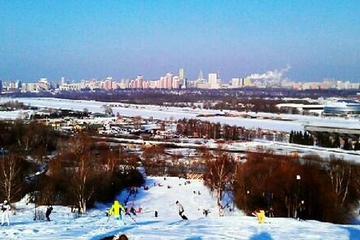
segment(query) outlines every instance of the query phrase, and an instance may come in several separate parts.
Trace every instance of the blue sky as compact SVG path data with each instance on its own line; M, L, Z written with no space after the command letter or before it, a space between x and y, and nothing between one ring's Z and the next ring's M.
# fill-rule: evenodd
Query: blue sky
M0 80L10 80L35 81L41 77L46 77L50 80L56 80L64 76L68 79L78 80L111 76L115 79L134 78L140 74L149 80L158 78L169 72L177 73L179 68L185 68L188 79L196 79L201 69L206 77L209 72L217 72L224 81L228 81L233 77L245 77L254 73L262 73L270 70L281 69L291 66L285 77L297 81L320 81L324 78L333 78L360 82L360 0L354 0L225 0L97 0L10 0L0 0Z

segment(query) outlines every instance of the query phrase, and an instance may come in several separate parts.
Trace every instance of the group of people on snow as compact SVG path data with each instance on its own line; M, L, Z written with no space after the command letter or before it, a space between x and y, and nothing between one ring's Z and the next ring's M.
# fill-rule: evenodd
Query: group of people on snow
M129 207L125 207L117 200L115 200L108 213L107 213L109 217L112 216L120 222L118 223L124 224L123 218L123 214L132 217L133 214L135 216L142 211L142 209L141 205L137 211L133 206Z
M112 216L117 220L119 221L119 223L123 225L124 224L123 215L127 215L131 217L131 219L133 214L134 216L138 215L136 214L141 212L142 207L139 207L139 208L138 212L132 205L129 209L129 207L125 207L117 200L115 200L113 204L110 208L108 212L106 213L109 217ZM184 212L184 208L180 202L178 201L176 201L176 203L179 215L183 220L188 220L188 218L183 214ZM157 217L157 211L155 211L155 217Z
M2 212L1 221L1 226L4 226L6 222L9 227L10 223L10 214L11 206L8 200L4 200L2 204L1 205L1 214ZM47 221L50 221L50 216L52 212L53 208L52 205L49 204L46 210L45 215Z
M108 217L112 216L119 221L120 224L124 225L123 215L127 215L131 217L136 215L141 212L142 208L140 205L139 210L135 210L134 206L129 207L125 207L116 199L107 213ZM2 213L1 222L2 227L6 222L9 227L10 223L10 216L9 218L11 207L8 201L5 199L1 206ZM254 210L253 215L257 217L259 223L263 223L265 219L265 216L272 217L274 216L272 206L268 211L260 210ZM174 202L176 204L179 216L184 220L189 220L184 214L184 208L182 204L178 201ZM47 221L50 221L50 215L53 209L52 205L48 205L45 215ZM205 217L210 213L209 209L203 209L203 214ZM302 211L303 203L298 210L298 217L302 217L301 215ZM157 211L155 211L155 215L157 218Z

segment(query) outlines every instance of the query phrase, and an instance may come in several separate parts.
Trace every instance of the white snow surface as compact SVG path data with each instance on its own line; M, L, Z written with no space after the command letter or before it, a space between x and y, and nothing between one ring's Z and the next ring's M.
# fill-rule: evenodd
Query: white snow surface
M174 177L147 177L146 184L150 189L139 188L138 194L132 195L129 199L128 205L133 204L135 208L142 206L143 212L134 217L135 221L129 217L125 216L125 225L120 225L115 218L107 217L105 213L112 204L97 204L96 208L89 210L87 214L76 218L69 207L55 206L50 221L33 221L34 205L30 204L26 205L24 200L13 204L18 209L15 215L10 215L11 221L10 226L0 226L0 239L25 239L29 240L52 239L56 240L79 239L88 239L92 240L101 239L108 236L117 236L125 233L129 239L182 239L186 240L227 239L272 240L301 239L351 240L360 239L360 225L341 225L311 220L301 222L291 218L266 218L265 224L259 224L254 216L245 216L240 210L231 211L227 208L223 217L218 217L215 199L204 186L202 180L190 180L189 184L184 184L187 180ZM190 219L184 222L178 214L176 204L178 200L184 207L184 214ZM126 190L116 198L123 203L128 195ZM201 211L205 208L210 209L210 213L206 218ZM158 211L158 217L155 217L154 211Z
M188 119L195 118L202 120L224 124L240 126L250 129L255 129L259 128L263 129L288 132L292 131L304 131L304 126L311 123L312 124L321 126L340 127L360 129L360 120L356 118L319 117L296 115L246 112L242 112L227 110L212 110L193 108L168 107L151 105L140 105L112 102L105 102L81 100L75 100L52 98L6 98L0 98L0 103L12 101L22 102L27 105L41 107L51 109L64 109L82 111L86 108L89 112L96 113L104 113L105 110L104 105L112 106L113 113L125 116L141 116L142 118L167 119L172 119L176 120L186 118ZM13 119L20 118L25 111L12 111L6 112L2 111L0 114L0 119ZM215 114L218 116L204 117L197 116L200 114ZM244 118L237 115L246 115L254 118ZM234 116L220 116L226 113L236 115ZM280 117L289 121L276 120Z

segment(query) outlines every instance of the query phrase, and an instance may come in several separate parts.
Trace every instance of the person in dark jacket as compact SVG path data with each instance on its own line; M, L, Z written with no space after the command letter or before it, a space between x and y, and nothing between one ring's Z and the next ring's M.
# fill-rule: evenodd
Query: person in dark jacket
M50 221L50 215L53 209L54 208L50 205L49 204L46 211L46 215L45 213L47 221Z

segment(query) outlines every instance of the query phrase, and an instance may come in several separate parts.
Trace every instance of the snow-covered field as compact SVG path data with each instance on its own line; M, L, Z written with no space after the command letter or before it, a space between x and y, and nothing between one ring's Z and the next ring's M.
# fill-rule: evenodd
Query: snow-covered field
M133 219L125 217L126 225L119 225L115 219L106 217L105 212L112 204L98 204L96 208L89 211L87 215L79 217L75 217L68 207L54 206L54 210L51 216L52 221L33 221L34 209L33 203L26 206L25 202L14 203L17 210L15 215L11 215L11 226L0 226L0 239L91 239L95 240L108 236L124 233L131 239L184 239L188 240L219 239L249 239L253 240L262 239L270 240L305 239L360 239L360 227L358 219L356 219L357 225L339 225L314 221L298 221L287 218L276 218L267 219L265 224L259 225L254 217L244 215L239 211L227 211L224 217L218 217L215 200L199 180L191 180L190 184L185 184L186 180L177 178L151 178L146 179L149 190L140 189L135 198L131 198L129 202L134 204L135 208L142 206L143 212ZM282 115L287 118L298 118L293 121L280 121L265 119L256 119L219 117L204 118L204 120L243 126L250 128L260 127L266 129L284 131L294 130L299 131L303 130L304 125L310 122L318 122L322 124L341 126L348 125L358 128L360 120L354 119L330 119L300 116ZM214 110L200 110L173 108L167 108L155 106L138 106L133 105L125 107L114 107L113 112L128 116L155 117L159 119L165 119L194 118L199 114L219 112ZM77 101L58 99L48 99L20 98L15 100L35 106L80 110L86 108L92 112L104 112L103 107L104 103L91 101ZM181 221L175 205L176 199L180 201L185 209L185 214L191 220ZM291 149L287 144L283 146L275 142L262 142L261 144L274 144L272 148L301 151L300 146L291 145ZM22 112L0 112L0 118L18 118ZM335 153L313 147L305 152L313 151L320 152L325 156ZM204 217L202 209L207 208L211 211L208 217ZM117 198L122 202L126 199L127 193L123 193ZM359 160L359 156L355 153L352 160ZM5 102L11 99L0 98L0 102ZM158 217L153 216L156 210L158 213ZM237 149L243 147L233 145ZM248 142L246 148L250 147Z
M288 132L292 131L303 131L305 125L310 123L323 126L342 127L351 127L355 129L360 129L360 120L352 118L347 119L341 118L336 118L295 115L284 114L258 113L249 113L226 110L213 110L171 107L164 107L149 105L140 105L117 103L110 103L94 101L61 99L53 98L0 98L0 103L11 101L18 101L33 106L57 109L65 109L82 111L86 109L91 112L96 113L104 113L104 105L113 105L112 109L114 114L118 114L126 116L140 116L144 118L165 119L170 119L197 118L203 120L224 124L242 126L248 129L255 129L259 128L271 130ZM206 117L196 117L200 114L225 114L223 113L235 114L233 115L245 114L258 117L259 118L245 118L237 116L229 117L218 116ZM20 117L23 111L14 111L10 112L0 112L0 119L4 119L9 118L14 119ZM280 117L290 121L275 120Z
M57 109L66 109L82 111L86 108L89 111L95 113L104 113L104 105L114 105L112 107L114 114L119 114L125 116L141 116L142 118L169 119L197 118L202 120L224 124L242 126L249 129L256 129L260 128L269 130L286 132L295 131L304 131L304 126L308 124L316 124L322 126L343 127L355 129L360 129L360 120L355 118L319 117L311 116L280 114L282 115L267 113L243 113L225 110L223 111L213 110L171 107L165 107L150 105L139 105L119 103L110 103L94 101L61 99L53 98L0 98L0 103L4 103L10 101L17 101L32 106ZM290 154L294 151L299 153L300 155L317 154L325 158L333 156L352 161L360 162L360 152L356 151L349 152L341 149L329 149L312 146L304 146L293 144L282 143L273 141L263 141L259 139L255 142L247 143L232 143L228 148L234 150L253 150L258 146L262 146L284 154ZM2 111L0 114L0 119L16 119L22 116L24 111ZM223 116L202 117L198 117L199 114L220 114L227 113L236 115L247 114L253 116L257 116L258 118L227 117ZM273 120L279 117L292 121Z
M104 205L98 205L96 209L90 210L87 215L75 218L69 207L54 206L54 210L51 216L52 221L33 221L34 205L27 205L23 202L15 203L18 210L15 215L11 215L11 226L0 226L0 239L25 239L29 240L50 239L58 240L77 239L90 239L94 240L109 236L118 235L123 233L127 235L129 239L184 239L188 240L223 239L276 240L299 239L353 240L360 239L360 225L339 225L315 221L299 221L289 218L267 218L264 224L258 224L256 218L251 216L245 216L239 211L233 211L225 210L225 217L218 217L215 200L203 185L201 180L191 180L190 184L185 184L186 179L172 178L151 177L146 180L150 190L139 189L138 195L130 197L128 204L134 204L134 208L143 207L142 213L134 217L135 221L129 217L125 217L125 225L119 225L117 220L105 216L105 211L110 207L111 203ZM175 203L177 200L184 206L185 210L184 214L188 217L189 221L180 220ZM117 199L123 203L128 194L124 191ZM207 218L203 214L204 207L210 209L210 213ZM159 213L155 218L155 211Z

